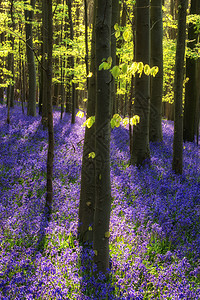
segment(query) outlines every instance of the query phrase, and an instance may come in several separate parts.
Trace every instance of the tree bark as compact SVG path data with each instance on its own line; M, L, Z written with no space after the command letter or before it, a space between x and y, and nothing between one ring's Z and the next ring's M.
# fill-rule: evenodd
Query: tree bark
M96 29L95 27L96 37L96 57L97 79L97 87L96 91L97 95L96 108L96 117L95 121L96 125L95 140L96 185L95 188L95 204L94 227L94 241L93 246L95 254L94 257L94 261L97 266L97 270L105 273L109 267L109 227L111 204L110 164L110 136L111 100L110 86L111 78L110 70L103 70L99 71L99 66L104 58L106 59L111 56L111 24L112 4L112 0L104 0L106 1L97 0Z
M131 158L131 163L138 166L143 164L146 160L150 159L149 140L149 125L150 103L150 77L144 74L143 73L141 77L137 74L135 78L135 96L133 110L135 115L140 115L140 122L133 129L133 144ZM143 62L144 66L146 64L150 65L150 0L136 0L136 48L135 50L136 62Z
M52 97L51 93L52 79L52 56L53 40L52 9L52 0L42 0L47 3L45 3L45 7L47 7L47 36L48 40L47 47L47 68L45 73L47 85L47 89L46 93L48 102L47 101L48 113L48 144L47 167L47 186L46 201L46 205L45 205L47 210L48 218L50 218L52 208L53 194L53 169L54 147L54 139L53 120Z
M162 8L162 0L152 0L151 3L151 67L156 66L160 69L156 76L151 78L151 88L150 111L150 118L149 135L150 141L154 142L158 142L162 141L162 105L163 83L163 31Z
M25 9L24 14L25 14L25 18L26 40L26 51L27 57L29 84L29 88L28 105L27 114L33 116L37 115L36 114L36 74L35 61L33 49L33 40L32 25L34 13L33 10L28 10ZM35 7L35 0L31 0L31 5L32 9L36 8ZM25 0L25 4L29 4L29 1Z
M95 159L89 158L88 154L95 151L95 124L93 124L91 128L86 127L85 132L82 161L81 180L81 188L79 210L79 215L78 236L80 243L83 244L87 243L91 244L93 240L93 231L88 229L93 228L94 224L94 217L95 195ZM96 5L96 0L94 2L93 28L91 46L91 58L90 71L92 74L92 76L88 78L88 91L87 114L87 118L95 115L96 91L96 82L95 49L95 31Z
M116 65L116 43L115 30L114 28L115 24L119 22L119 0L112 0L112 12L111 31L111 49L112 63L112 67ZM114 78L112 78L111 87L111 92L112 110L112 111L113 116L116 112L116 84Z
M173 158L172 167L173 171L177 174L182 174L183 154L183 111L182 107L183 103L182 104L183 89L184 67L185 46L186 34L186 18L188 2L187 0L179 0L178 21L178 28L177 43L176 54L175 71L174 92L175 112L174 129L173 152Z
M186 76L190 79L186 84L185 89L185 104L184 108L183 131L183 137L184 141L188 141L192 142L195 140L196 128L196 121L198 117L197 112L198 94L197 92L199 88L199 84L196 83L197 73L197 66L198 60L191 57L186 57ZM188 30L188 41L187 45L189 49L194 50L195 47L198 41L198 34L196 31L195 24L191 23L190 22ZM200 14L200 6L197 0L191 0L190 14Z

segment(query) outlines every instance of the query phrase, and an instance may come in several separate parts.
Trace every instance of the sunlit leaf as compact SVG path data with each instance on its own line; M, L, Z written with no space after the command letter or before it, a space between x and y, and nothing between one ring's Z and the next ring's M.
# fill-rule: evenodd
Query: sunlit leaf
M111 70L111 73L115 79L116 78L120 75L120 70L118 66L114 66Z
M149 75L151 71L151 69L149 65L147 64L145 64L144 69L144 73L147 75Z
M92 152L88 154L88 157L94 159L95 157L95 152Z
M82 118L84 117L84 112L80 111L78 111L76 115L77 117Z

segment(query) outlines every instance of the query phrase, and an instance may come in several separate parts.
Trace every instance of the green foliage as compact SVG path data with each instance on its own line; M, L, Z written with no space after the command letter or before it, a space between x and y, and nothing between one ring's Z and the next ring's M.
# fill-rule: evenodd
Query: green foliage
M87 126L85 127L91 128L92 126L95 122L95 116L92 116L88 118L82 125L82 127Z

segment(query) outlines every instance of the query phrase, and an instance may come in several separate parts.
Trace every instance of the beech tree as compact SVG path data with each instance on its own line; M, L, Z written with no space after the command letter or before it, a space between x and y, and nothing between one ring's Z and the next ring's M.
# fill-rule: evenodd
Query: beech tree
M159 70L155 77L151 77L151 85L150 116L149 135L150 141L154 142L158 142L162 140L162 123L161 125L162 117L162 105L163 83L163 31L162 8L162 0L151 0L151 67L156 66L160 69Z
M81 188L79 210L79 215L78 236L80 243L84 245L86 242L91 244L93 240L93 231L89 229L93 228L94 222L95 191L95 159L89 156L90 153L95 153L95 123L90 127L86 126L85 131L84 141L82 162L81 179ZM91 46L91 55L90 72L92 76L88 77L88 91L87 112L86 116L87 120L90 118L95 116L96 92L96 84L95 45L95 32L96 10L96 0L94 2L94 7L93 28Z
M144 74L136 74L135 81L135 94L133 110L135 115L140 115L140 121L138 125L134 126L133 133L133 144L131 158L131 164L141 165L145 160L150 158L149 141L149 124L150 102L150 77ZM136 28L136 37L135 54L135 58L136 62L141 62L145 65L146 64L150 65L150 0L136 0L136 20L135 24Z
M26 40L26 48L27 60L28 68L29 86L28 107L27 111L28 115L35 116L36 114L36 76L35 59L33 49L33 40L32 25L34 13L35 4L36 0L31 0L30 5L31 3L31 10L25 6L25 10L24 12L25 16ZM25 4L29 4L29 1L24 0Z
M96 85L96 103L95 126L96 124L95 133L95 167L96 171L95 176L96 180L95 184L95 202L94 225L94 236L93 246L95 255L94 256L94 262L96 263L98 271L105 273L109 267L109 227L111 204L111 194L110 171L110 133L111 127L110 123L111 115L111 74L109 70L99 70L99 67L103 59L107 59L111 57L111 28L112 6L112 0L107 0L103 1L97 0L96 23L95 29L96 45L96 66L97 70Z
M190 22L188 28L188 41L187 46L190 50L194 52L192 56L186 56L186 77L189 79L185 87L185 103L184 108L183 131L183 137L184 141L189 141L193 142L195 139L195 135L197 132L197 127L198 121L197 121L199 117L197 113L199 111L198 107L199 107L198 91L199 87L199 83L197 83L198 70L197 67L198 62L197 53L195 53L195 48L198 41L198 33L194 22ZM200 5L199 1L195 0L191 0L190 14L200 14Z
M44 25L47 25L46 29L45 29L47 33L46 34L47 39L44 41L48 44L45 45L47 50L47 59L46 68L44 73L45 79L47 85L46 86L47 105L48 117L48 144L47 165L47 184L46 203L45 205L47 210L48 218L50 217L52 207L53 195L53 184L52 180L53 174L53 168L54 146L54 139L53 122L52 99L51 89L52 83L52 57L53 39L53 35L52 12L52 0L43 0L43 9L46 8L46 24Z
M183 154L183 105L182 101L183 93L184 66L185 47L186 33L186 18L188 2L187 0L179 0L178 9L178 28L177 41L176 56L175 69L174 92L175 112L174 129L173 152L173 156L172 169L178 174L182 174Z

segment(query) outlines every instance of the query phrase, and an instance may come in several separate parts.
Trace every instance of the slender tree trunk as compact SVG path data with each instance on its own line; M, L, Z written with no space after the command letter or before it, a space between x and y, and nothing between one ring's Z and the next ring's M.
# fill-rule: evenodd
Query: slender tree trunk
M75 90L75 83L73 81L74 75L71 76L72 93L71 96L72 94L71 104L72 102L71 111L72 115L71 116L71 123L74 124L75 122L76 103ZM70 37L71 41L73 41L74 35L73 25L72 14L72 5L71 0L67 0L68 8L69 19L70 27ZM73 70L74 68L74 58L72 55L70 58L70 66Z
M42 59L42 67L43 65L42 72L43 72L42 79L42 123L45 129L46 128L48 127L48 97L47 93L48 87L47 77L46 75L48 64L48 58L47 60L48 54L48 14L47 16L48 9L47 4L48 6L47 0L43 0L42 3L42 26L43 34L42 32L43 38L43 43L42 48L43 52Z
M186 34L186 18L188 2L187 0L179 0L178 21L178 30L177 43L176 54L175 73L174 90L175 112L174 129L173 152L173 157L172 168L176 174L182 174L183 146L183 111L182 104L183 89L184 67L185 46Z
M46 90L47 97L48 103L47 101L48 107L48 146L47 167L47 185L46 204L47 212L49 217L50 217L52 208L53 194L53 169L54 147L54 140L53 119L52 98L51 92L52 80L52 58L53 38L53 34L52 13L52 0L42 0L46 2L47 12L47 36L48 40L47 49L47 68L45 73L47 84L47 92Z
M79 241L83 244L87 243L91 244L93 240L93 231L88 229L93 228L94 224L94 217L95 195L95 159L89 158L89 153L95 152L95 123L91 128L85 127L85 133L83 151L82 165L81 176L81 188L79 210L79 220L78 235ZM96 76L95 53L95 31L96 5L96 0L94 2L94 7L93 28L91 46L91 58L90 71L92 74L92 76L88 78L88 91L87 114L87 118L95 115L96 91Z
M111 56L111 24L112 4L112 0L104 0L106 1L97 0L96 31L96 57L97 79L97 86L96 117L95 121L96 125L95 140L95 149L96 175L95 198L94 232L94 241L93 246L95 254L94 257L94 261L97 266L97 270L105 273L109 267L109 227L111 204L110 166L110 130L111 108L111 89L110 91L111 73L107 70L103 70L99 71L98 68L101 63L103 58L107 58Z
M183 131L183 137L184 141L189 141L193 142L195 140L196 128L196 119L198 118L197 111L197 105L198 99L197 92L199 88L199 84L200 83L196 84L197 70L197 66L198 60L191 57L186 57L186 76L190 80L186 83L185 90L185 104L184 108ZM191 23L190 22L188 30L188 41L187 45L189 49L194 50L195 47L198 41L198 34L196 31L195 24ZM200 6L197 0L191 0L190 14L200 14Z
M150 122L149 131L150 129L149 135L150 141L154 142L158 142L162 141L162 105L163 83L163 31L162 8L162 0L151 0L151 66L158 66L159 70L155 77L151 77L151 88L150 111Z
M116 64L116 43L115 30L114 28L115 24L119 22L119 0L112 0L112 12L111 31L111 50L112 62L112 66L115 66ZM113 116L116 112L116 84L114 79L113 77L111 84L111 92L112 110L112 111Z
M87 0L84 0L84 5L85 21L85 56L86 72L87 76L89 73L88 55L89 52L88 47L88 21L87 6Z
M25 22L26 34L26 50L28 67L29 87L28 107L27 112L28 115L35 116L36 114L36 74L35 61L33 49L33 40L32 25L34 13L33 10L28 10L25 9L25 16L26 24ZM35 7L35 0L31 0L31 5L32 9L36 8ZM29 4L29 1L25 0L25 4Z
M135 96L133 109L135 115L140 115L140 121L138 125L134 126L133 131L133 145L131 159L131 164L142 165L144 161L150 158L149 141L149 125L150 103L150 77L144 74L143 73L141 77L137 74L135 78ZM136 46L135 53L137 62L143 62L143 64L150 64L150 0L136 0Z

